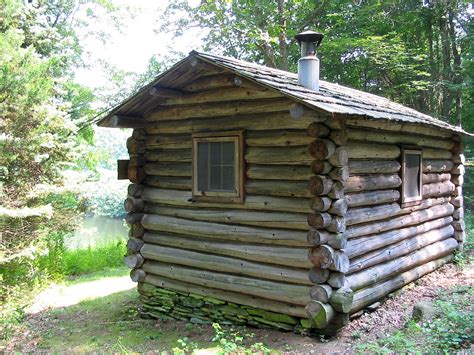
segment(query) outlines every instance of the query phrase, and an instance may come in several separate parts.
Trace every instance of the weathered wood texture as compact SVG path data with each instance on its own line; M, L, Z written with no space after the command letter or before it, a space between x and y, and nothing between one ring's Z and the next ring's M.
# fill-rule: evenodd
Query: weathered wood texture
M297 284L309 285L313 284L308 280L308 270L304 269L292 268L280 266L230 257L214 255L205 252L199 252L151 244L146 244L142 247L141 254L148 260L152 260L165 263L189 266L202 269L248 276L264 279ZM143 267L146 271L148 264L153 269L155 264L152 262L147 261Z
M282 302L274 301L264 298L246 295L240 292L234 292L227 290L216 289L177 280L151 274L146 276L144 282L160 287L185 292L193 293L205 297L207 296L257 308L290 315L298 317L306 318L307 314L304 307Z
M245 294L269 299L299 305L306 305L310 301L309 286L296 285L247 277L228 274L213 271L198 269L177 265L158 262L144 264L142 267L147 273L210 288L215 288L228 291L237 292Z

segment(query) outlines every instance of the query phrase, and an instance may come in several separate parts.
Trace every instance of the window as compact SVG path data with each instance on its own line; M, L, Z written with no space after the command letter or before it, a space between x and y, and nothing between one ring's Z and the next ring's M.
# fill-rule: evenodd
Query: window
M421 203L422 197L422 150L404 149L402 151L402 205Z
M225 132L221 133L193 134L193 199L220 202L243 202L243 163L242 132Z

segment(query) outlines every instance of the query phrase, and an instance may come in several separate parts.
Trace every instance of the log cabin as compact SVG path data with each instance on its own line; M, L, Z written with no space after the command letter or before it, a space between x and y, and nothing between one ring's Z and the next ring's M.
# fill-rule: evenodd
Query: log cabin
M131 158L118 164L119 178L131 180L124 205L130 230L125 262L131 269L131 279L137 282L144 314L165 319L184 319L199 323L218 322L333 334L346 324L351 316L384 299L387 295L450 261L455 250L461 248L465 237L462 188L465 161L462 140L468 133L457 127L378 96L319 80L319 61L315 54L323 35L309 31L296 35L302 54L296 74L238 60L194 51L102 118L99 126L134 129L126 144Z

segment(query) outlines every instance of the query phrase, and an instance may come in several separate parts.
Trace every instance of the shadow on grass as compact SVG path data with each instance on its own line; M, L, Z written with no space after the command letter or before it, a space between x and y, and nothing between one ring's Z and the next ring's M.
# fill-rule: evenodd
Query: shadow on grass
M138 314L139 301L136 289L130 289L94 299L83 301L75 305L43 311L29 316L26 321L26 331L22 336L12 338L13 343L7 350L25 352L35 351L60 352L141 352L170 350L177 344L177 340L183 336L182 325L168 323L164 328L155 320L141 319Z

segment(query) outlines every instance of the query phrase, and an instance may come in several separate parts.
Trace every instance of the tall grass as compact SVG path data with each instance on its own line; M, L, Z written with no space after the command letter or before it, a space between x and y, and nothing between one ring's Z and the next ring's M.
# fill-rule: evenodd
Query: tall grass
M64 269L64 275L68 276L73 275L85 274L100 271L106 268L117 267L123 265L123 258L126 252L126 242L122 240L111 243L94 246L89 246L88 248L82 249L66 250L63 257Z

